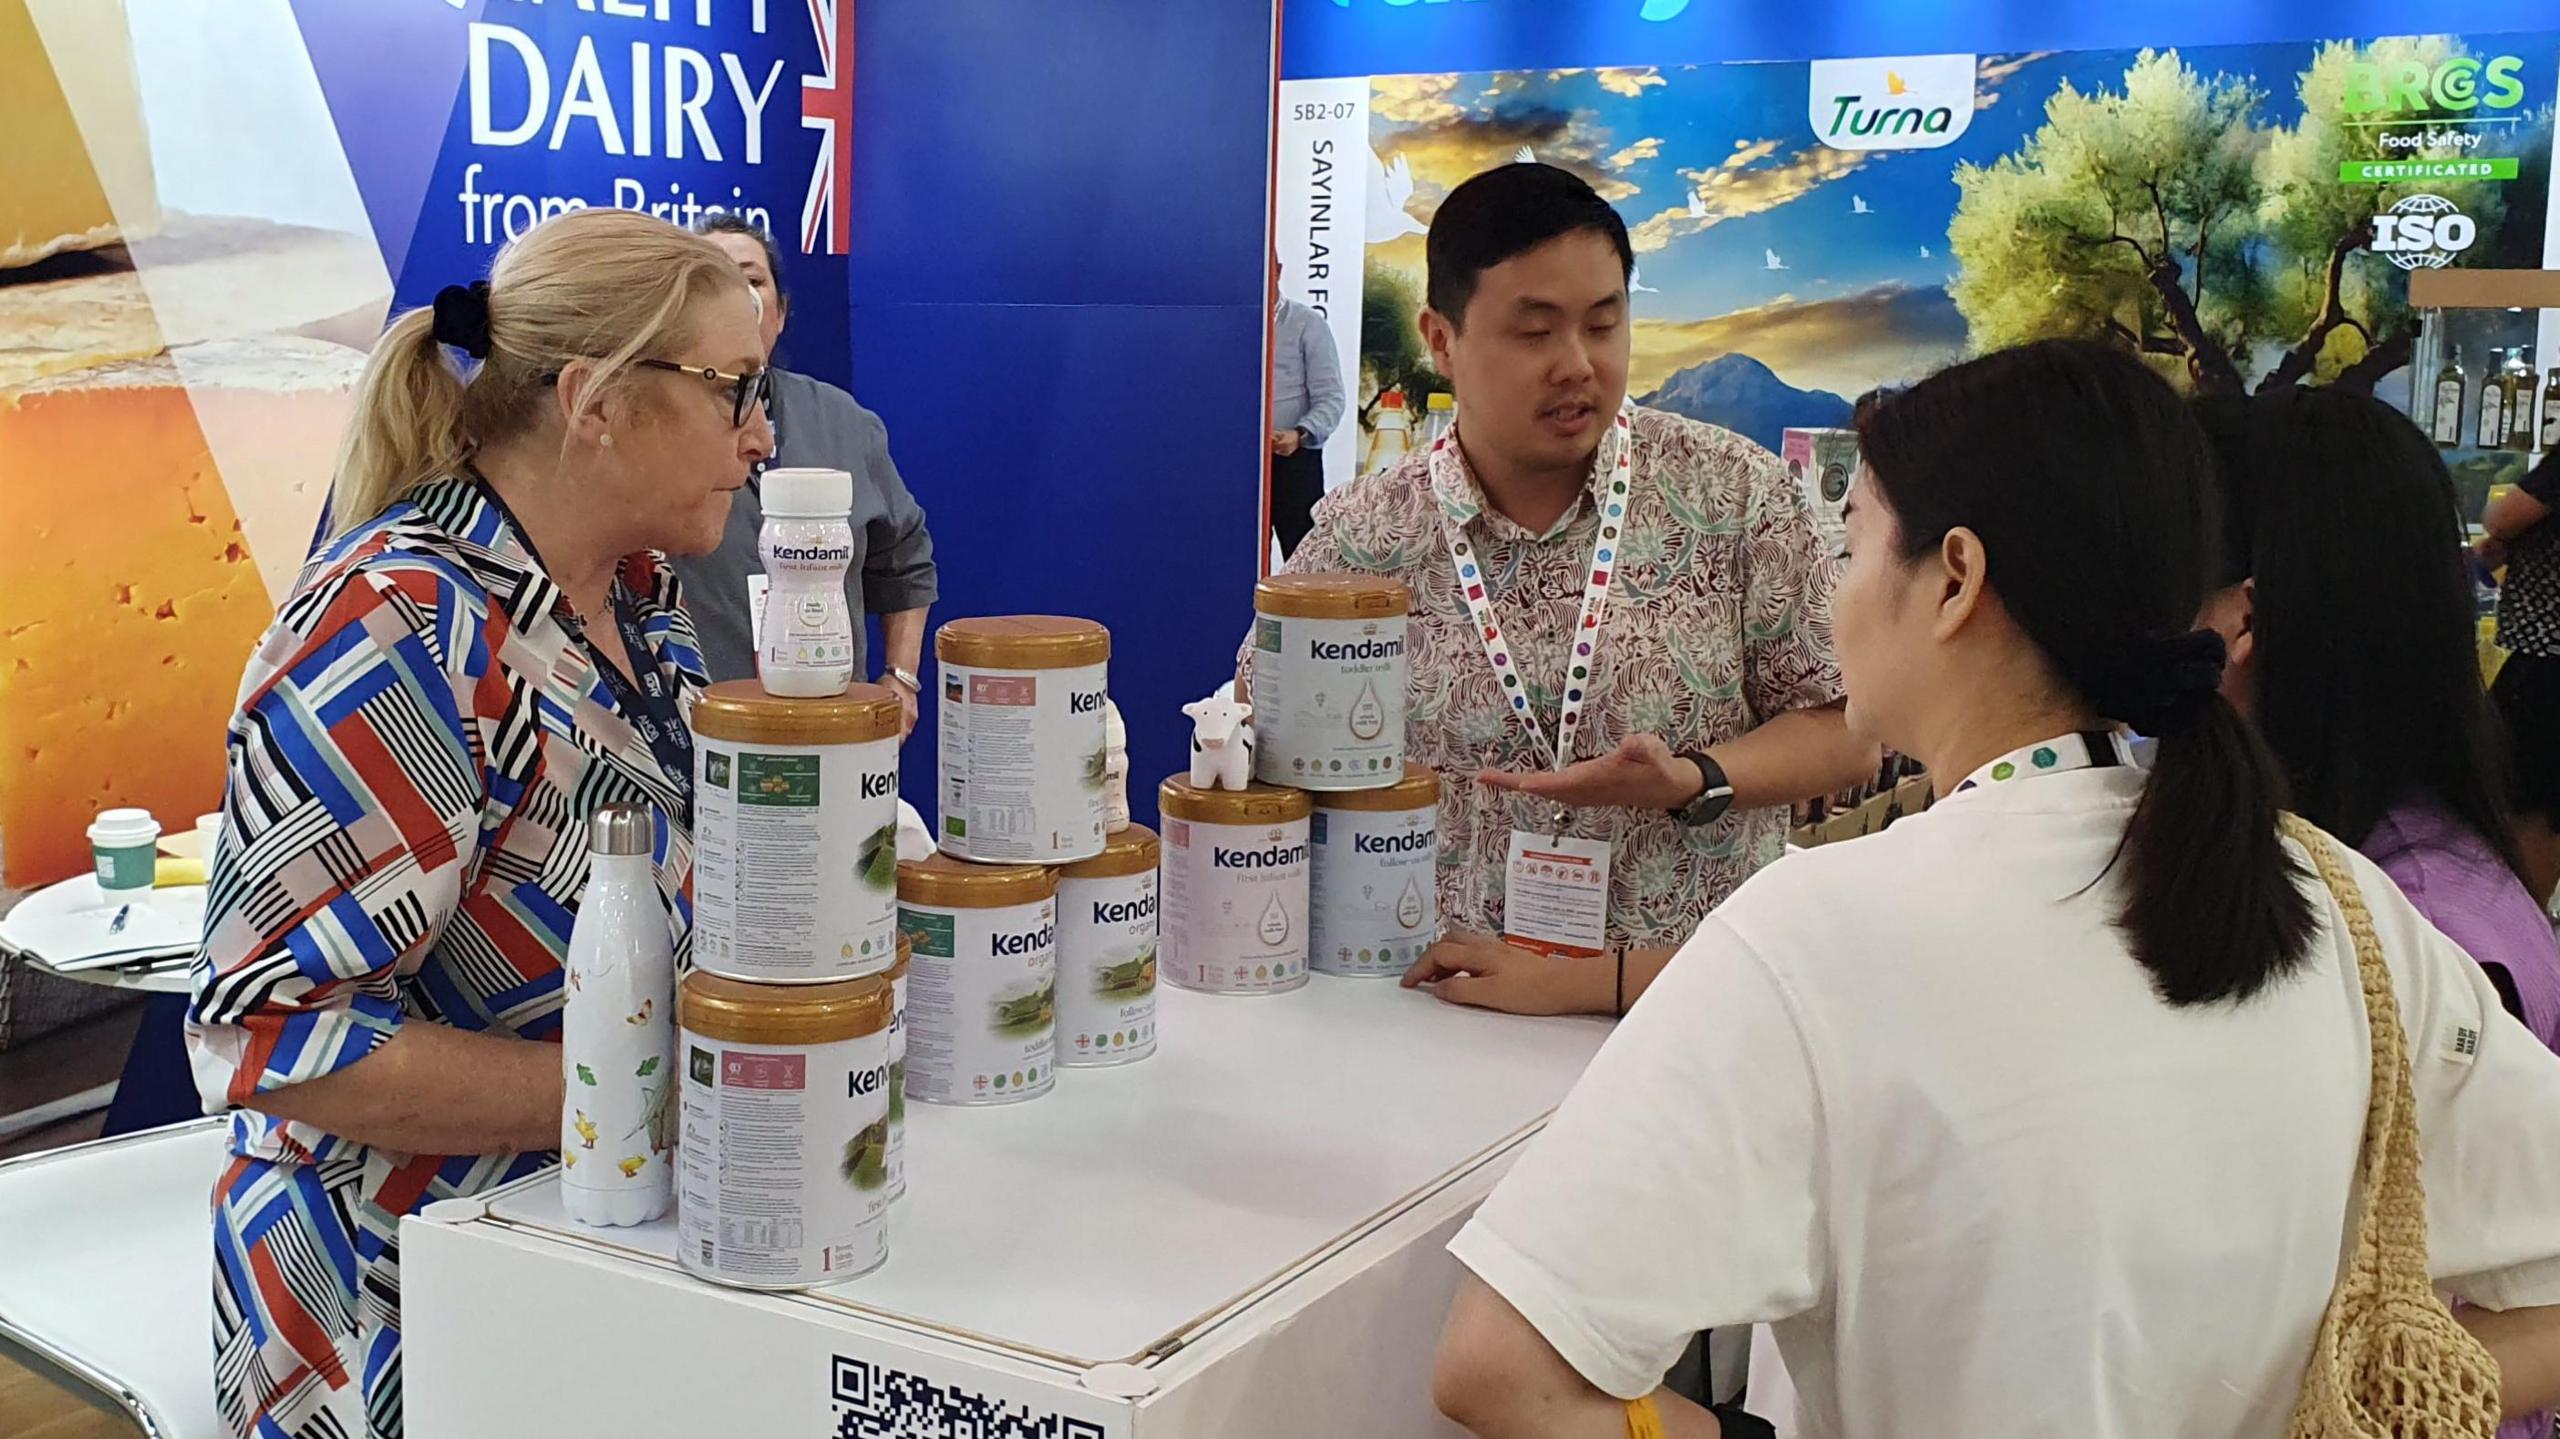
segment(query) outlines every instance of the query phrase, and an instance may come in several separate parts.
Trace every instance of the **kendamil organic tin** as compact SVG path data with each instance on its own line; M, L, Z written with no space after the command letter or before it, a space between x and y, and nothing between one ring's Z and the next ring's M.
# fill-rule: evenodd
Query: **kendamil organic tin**
M796 985L755 984L695 969L678 990L682 1111L677 1256L685 1269L708 1280L746 1288L789 1289L838 1282L868 1272L885 1260L888 1244L891 985L885 977Z
M1088 858L1102 851L1106 830L1108 630L1093 621L1045 616L958 619L943 626L935 638L940 673L939 754L942 805L937 844L956 858L996 864L1059 864Z
M1156 832L1133 823L1110 834L1104 854L1058 870L1058 1063L1068 1067L1101 1067L1135 1062L1155 1052L1160 845Z
M1001 1104L1039 1097L1055 1084L1057 883L1053 870L1035 866L980 866L939 855L899 866L900 923L912 956L907 985L905 1090L910 1100L959 1105Z
M898 938L896 963L888 976L892 991L892 1015L889 1046L891 1079L889 1105L888 1155L889 1197L893 1203L906 1193L905 1152L907 1102L904 1087L906 1049L905 1016L907 987L911 964L910 943L902 933Z
M896 841L901 702L888 688L858 683L840 695L811 698L769 696L752 680L713 685L695 704L690 721L696 736L696 775L693 964L714 973L760 982L828 981L885 972L894 961Z
M1411 593L1402 582L1369 574L1275 575L1256 586L1257 629L1252 681L1257 777L1268 783L1318 791L1358 790L1393 782L1402 775L1406 708L1406 622Z
M1414 766L1400 783L1383 789L1315 795L1311 827L1310 964L1316 971L1351 976L1401 975L1439 935L1436 899L1439 780L1431 771Z
M1163 914L1159 953L1164 979L1181 987L1215 993L1262 994L1295 989L1307 983L1310 796L1302 791L1258 784L1241 791L1194 788L1183 774L1161 784Z

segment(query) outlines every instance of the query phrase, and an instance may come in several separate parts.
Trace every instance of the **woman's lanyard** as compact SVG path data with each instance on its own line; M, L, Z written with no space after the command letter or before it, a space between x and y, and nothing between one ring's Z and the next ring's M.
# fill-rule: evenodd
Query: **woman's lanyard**
M610 693L649 748L663 774L679 796L689 817L693 800L694 739L682 717L675 696L655 658L636 614L636 600L617 576L609 602L637 686L618 669L597 659Z
M601 676L614 705L646 743L662 774L680 798L685 813L678 817L689 823L693 800L693 738L679 710L674 694L657 663L636 614L636 602L617 572L609 593L609 607L632 674L628 677L599 650L582 619L568 627ZM489 481L471 466L465 469L503 516L537 567L549 573L530 535Z
M1629 496L1632 462L1631 408L1623 405L1604 440L1600 464L1609 474L1608 492L1600 508L1600 525L1562 685L1556 739L1553 743L1529 703L1527 686L1487 594L1486 579L1474 549L1461 526L1443 509L1442 528L1456 570L1458 589L1475 624L1487 658L1513 712L1526 727L1550 767L1560 771L1569 764L1585 706L1593 658L1607 607L1615 554ZM1454 429L1433 443L1429 461L1435 491L1454 494L1463 488L1462 463ZM1555 813L1555 829L1561 833L1570 815L1560 806Z
M778 394L769 384L766 395L765 412L773 438L772 448L768 456L754 467L749 478L749 485L761 504L760 480L765 472L782 464L783 442L783 419L781 413L782 405Z
M2085 731L2022 747L1979 768L1949 792L1949 797L2026 778L2036 778L2086 769L2136 765L2129 741L2119 733L2108 731Z

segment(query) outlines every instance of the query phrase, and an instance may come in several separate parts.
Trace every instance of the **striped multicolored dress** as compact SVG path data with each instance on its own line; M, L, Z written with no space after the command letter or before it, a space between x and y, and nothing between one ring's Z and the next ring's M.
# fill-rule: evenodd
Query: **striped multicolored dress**
M582 819L605 804L645 802L665 817L656 868L683 964L689 935L691 846L685 800L620 708L575 614L491 493L468 478L434 482L333 544L307 571L249 664L229 736L225 834L214 865L203 954L195 970L187 1037L207 1108L231 1110L231 1160L213 1196L217 1405L234 1434L314 1439L402 1433L398 1221L436 1199L478 1192L550 1164L552 1153L445 1156L388 1152L236 1106L257 1095L354 1066L408 1024L432 1023L556 1042L564 957L587 868ZM673 573L655 553L632 556L617 578L665 686L687 703L705 681ZM622 643L603 626L592 645Z

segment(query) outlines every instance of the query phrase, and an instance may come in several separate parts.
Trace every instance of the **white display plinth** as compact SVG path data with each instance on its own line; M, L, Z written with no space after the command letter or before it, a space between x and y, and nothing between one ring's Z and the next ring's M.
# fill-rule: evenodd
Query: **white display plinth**
M1458 1269L1441 1249L1608 1035L1599 1020L1518 1018L1458 1009L1385 981L1316 976L1298 993L1244 999L1161 990L1161 1052L1130 1068L1062 1071L1055 1093L1017 1106L975 1110L909 1105L908 1194L893 1210L889 1262L869 1277L821 1290L771 1296L702 1284L673 1264L674 1224L592 1231L565 1220L549 1173L402 1225L407 1429L413 1439L546 1434L682 1439L731 1434L817 1439L1031 1439L1454 1435L1428 1403L1429 1362Z

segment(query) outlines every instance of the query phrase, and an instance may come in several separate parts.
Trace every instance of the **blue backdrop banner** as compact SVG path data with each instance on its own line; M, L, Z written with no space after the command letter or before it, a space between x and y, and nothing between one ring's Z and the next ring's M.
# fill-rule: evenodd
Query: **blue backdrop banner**
M773 231L787 258L799 313L814 322L791 328L785 362L840 383L846 376L843 273L851 206L849 69L854 0L607 0L545 4L516 0L293 0L294 14L402 307L425 302L441 285L482 275L497 246L549 215L593 205L640 209L686 225L710 211L738 211Z
M1576 67L1794 60L1847 56L2226 45L2350 35L2395 34L2454 24L2469 32L2547 28L2554 14L2547 0L2479 0L2454 12L2429 13L2385 0L2287 0L2245 5L2178 0L2141 5L2053 4L2038 0L1825 0L1817 5L1775 0L1286 0L1282 71L1287 79Z

